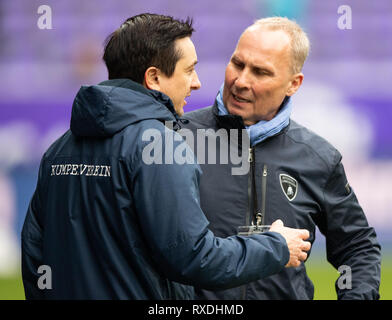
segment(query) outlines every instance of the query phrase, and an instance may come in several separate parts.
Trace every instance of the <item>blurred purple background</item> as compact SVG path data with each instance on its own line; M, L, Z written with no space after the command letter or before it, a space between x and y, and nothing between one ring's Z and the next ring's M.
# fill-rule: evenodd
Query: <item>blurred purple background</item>
M104 39L128 17L145 12L167 14L179 18L193 17L196 31L193 38L197 51L199 63L196 68L203 87L189 98L186 111L212 104L224 77L225 67L242 31L256 19L273 15L287 16L298 21L309 35L311 42L311 53L304 67L305 81L299 92L293 97L294 107L293 118L326 138L341 151L349 180L367 215L370 224L375 227L382 243L391 244L392 217L392 131L390 123L392 118L392 0L328 0L258 0L192 1L188 0L76 1L58 1L14 0L0 2L0 154L0 273L6 271L18 257L19 236L27 206L35 187L39 161L47 147L69 127L70 115L73 98L81 85L98 83L108 77L102 59ZM39 6L46 4L52 9L52 30L42 30L37 26ZM346 4L352 9L352 29L342 30L338 28L338 7Z

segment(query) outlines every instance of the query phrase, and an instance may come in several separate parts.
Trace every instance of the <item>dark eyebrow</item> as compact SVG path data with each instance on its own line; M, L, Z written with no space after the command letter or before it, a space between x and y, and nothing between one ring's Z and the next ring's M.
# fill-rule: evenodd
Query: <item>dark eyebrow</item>
M195 67L195 65L199 62L196 60L195 62L186 68L186 70L190 70Z
M242 62L238 57L233 55L231 58L231 60L235 62L236 63L242 63Z
M263 67L253 66L253 70L255 70L257 72L264 73L270 75L274 75L274 72L267 68Z
M274 73L270 68L262 66L255 65L251 65L252 70L259 72L265 73L270 75L274 75ZM231 59L232 62L239 64L244 65L244 64L240 58L234 55L233 55Z

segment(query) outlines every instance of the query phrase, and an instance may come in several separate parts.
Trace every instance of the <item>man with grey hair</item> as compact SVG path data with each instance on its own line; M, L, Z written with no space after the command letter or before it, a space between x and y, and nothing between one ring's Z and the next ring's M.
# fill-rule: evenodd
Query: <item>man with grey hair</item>
M241 36L226 68L224 83L218 93L214 105L186 114L186 127L197 133L199 129L247 130L250 142L249 153L241 154L250 162L249 171L242 175L231 175L233 164L201 164L203 172L200 183L200 196L201 206L211 224L211 231L222 237L236 234L241 226L249 226L249 230L254 230L254 226L268 225L279 218L288 226L310 230L310 242L314 242L316 225L326 239L328 261L338 270L350 270L351 274L342 273L336 284L337 299L379 299L379 291L381 254L375 231L370 227L353 191L347 181L339 152L324 139L290 119L293 96L301 86L304 76L301 71L309 51L309 39L298 24L286 18L274 17L259 20L245 30ZM237 288L218 291L197 290L200 299L314 299L314 287L306 272L305 264L301 263L300 267L283 270L279 273ZM217 149L232 147L233 141L220 140Z

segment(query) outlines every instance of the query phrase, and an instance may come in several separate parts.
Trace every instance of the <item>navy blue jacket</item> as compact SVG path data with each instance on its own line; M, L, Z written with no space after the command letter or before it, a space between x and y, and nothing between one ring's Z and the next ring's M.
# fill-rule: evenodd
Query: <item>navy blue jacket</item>
M182 144L189 157L195 158L181 136L165 126L165 121L178 122L170 99L160 92L148 90L126 78L106 81L98 85L81 88L75 99L72 111L71 128L48 149L41 162L37 186L28 209L22 232L22 274L27 299L192 299L194 292L190 284L214 290L237 286L281 271L290 258L285 240L280 234L272 232L248 237L235 236L223 239L215 236L208 228L209 224L199 205L199 189L200 167L196 164L178 164L166 150L171 142L174 149ZM51 268L51 289L37 285L43 275L37 271L42 264ZM146 149L148 155L163 156L164 164L150 164L144 160ZM157 148L151 151L152 141Z
M252 221L256 221L256 215L260 213L265 224L270 224L277 219L281 219L286 226L310 230L310 242L314 242L316 225L326 239L327 259L337 269L341 268L344 278L336 282L336 291L339 299L379 299L379 293L381 262L381 253L375 230L370 226L353 190L347 180L339 152L325 140L297 123L291 120L288 126L277 134L253 146L241 156L250 161L249 171L243 175L232 175L232 168L238 166L231 163L223 164L200 164L203 171L200 183L201 208L210 222L210 227L216 236L225 237L235 234L237 226L247 225ZM313 299L314 287L306 272L305 264L303 263L297 268L285 268L279 273L243 286L227 290L196 290L199 299ZM216 132L220 130L245 129L241 116L219 115L217 104L213 106L188 113L183 117L190 122L184 126L194 133L209 129ZM223 150L229 150L225 140L217 140L217 155ZM348 281L347 266L351 271L351 289ZM231 147L240 147L231 143ZM205 142L205 148L210 147Z

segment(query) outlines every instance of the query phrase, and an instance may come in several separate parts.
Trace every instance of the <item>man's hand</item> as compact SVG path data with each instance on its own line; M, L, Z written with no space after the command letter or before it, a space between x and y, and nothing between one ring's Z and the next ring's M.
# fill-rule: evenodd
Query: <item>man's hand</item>
M309 239L309 231L305 229L296 229L285 227L281 220L276 220L271 226L270 231L279 233L285 238L290 253L290 257L289 261L286 265L286 267L296 267L300 266L301 261L306 260L307 256L306 251L309 251L311 247L311 243L303 240Z

